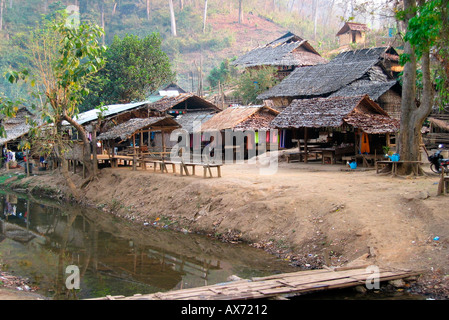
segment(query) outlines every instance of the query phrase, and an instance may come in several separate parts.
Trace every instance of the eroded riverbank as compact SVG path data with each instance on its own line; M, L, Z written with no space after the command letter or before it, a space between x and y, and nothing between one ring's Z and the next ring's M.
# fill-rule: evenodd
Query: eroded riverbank
M229 242L244 242L265 250L302 268L316 268L325 266L344 266L352 263L373 264L380 266L403 268L424 271L418 286L415 290L421 293L432 293L441 297L447 297L447 261L448 257L447 240L449 236L447 214L447 197L436 196L438 176L430 176L407 179L376 175L374 171L342 171L336 166L289 164L281 163L278 172L271 176L260 176L256 167L243 165L228 165L223 168L223 179L203 179L199 177L182 177L172 174L162 174L149 171L133 171L129 168L103 169L98 179L90 183L84 190L85 203L129 220L140 226L153 226L178 230L187 233L202 233ZM63 197L67 194L62 177L55 173L8 182L11 188L25 190L39 194L46 193ZM76 182L81 182L80 176L74 176Z

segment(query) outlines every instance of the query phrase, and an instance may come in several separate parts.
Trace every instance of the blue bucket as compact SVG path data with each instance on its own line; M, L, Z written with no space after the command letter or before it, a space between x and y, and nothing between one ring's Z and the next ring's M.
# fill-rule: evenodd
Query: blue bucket
M390 156L391 161L395 162L399 161L400 157L399 154L392 154L394 155Z
M356 169L357 167L357 162L353 161L355 162L350 162L349 165L351 169Z

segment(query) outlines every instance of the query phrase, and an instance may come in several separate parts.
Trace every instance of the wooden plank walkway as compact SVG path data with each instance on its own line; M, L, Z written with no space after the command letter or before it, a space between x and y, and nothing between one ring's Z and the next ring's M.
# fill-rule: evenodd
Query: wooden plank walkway
M292 296L311 292L321 290L342 288L361 285L365 285L367 279L372 279L373 275L372 270L365 268L361 268L344 270L330 269L322 269L274 275L265 277L252 278L251 280L241 280L206 286L144 295L140 294L128 297L122 296L108 296L90 300L233 300L262 299L271 298L279 296ZM379 282L404 278L419 275L419 272L413 272L409 270L379 270Z

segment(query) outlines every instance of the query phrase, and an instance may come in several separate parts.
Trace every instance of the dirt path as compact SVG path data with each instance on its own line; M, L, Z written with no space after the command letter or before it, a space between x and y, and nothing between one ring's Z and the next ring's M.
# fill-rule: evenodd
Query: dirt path
M279 162L278 172L273 175L261 175L257 165L225 165L222 170L222 178L204 179L200 176L192 177L182 177L177 174L154 173L152 169L145 171L133 171L129 168L103 169L99 178L87 187L85 197L88 202L137 223L148 224L166 224L179 230L204 232L229 241L242 240L291 260L300 267L344 266L363 256L363 263L425 271L429 276L435 289L446 291L446 275L448 270L449 209L449 197L436 195L438 176L431 175L424 177L404 178L379 175L374 171L344 171L346 166ZM21 180L31 186L63 186L63 182L58 175L46 175Z

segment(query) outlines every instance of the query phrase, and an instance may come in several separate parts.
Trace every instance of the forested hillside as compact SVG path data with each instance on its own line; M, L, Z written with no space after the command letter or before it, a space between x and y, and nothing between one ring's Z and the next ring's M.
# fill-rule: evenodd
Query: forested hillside
M159 33L163 39L162 48L169 56L179 84L187 90L196 90L202 79L205 89L209 86L206 79L208 74L213 67L217 66L225 59L239 55L250 49L273 40L288 31L295 33L311 42L314 47L323 55L339 46L335 35L344 20L353 19L357 12L359 22L374 23L374 15L370 14L369 2L356 6L353 1L331 0L160 0L65 0L61 1L41 0L0 0L0 45L1 54L0 65L2 73L9 68L19 68L27 65L27 52L22 51L17 38L33 27L42 14L49 14L56 9L65 8L79 12L79 20L93 22L104 28L105 34L101 41L106 45L111 44L114 36L124 37L128 33L142 38L154 32ZM10 87L2 80L0 90L10 97L26 96L25 88L18 86ZM388 27L385 19L384 27Z

